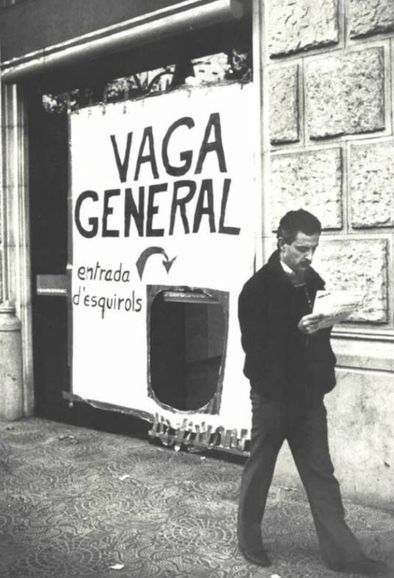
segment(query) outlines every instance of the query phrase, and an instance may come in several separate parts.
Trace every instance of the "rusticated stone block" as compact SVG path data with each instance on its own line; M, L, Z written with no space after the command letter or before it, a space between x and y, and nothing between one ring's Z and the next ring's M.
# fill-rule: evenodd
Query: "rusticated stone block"
M308 49L315 48L337 43L339 38L338 19L338 0L270 0L268 10L269 17L268 28L270 33L269 46L271 56L275 56L297 52Z
M384 57L383 48L377 47L343 54L339 56L326 56L311 60L306 66L306 111L309 136L313 139L318 139L346 134L354 134L381 130L385 128L384 102Z
M277 155L272 155L271 176L272 226L274 230L283 214L290 210L303 208L312 212L321 220L324 229L340 229L342 225L342 157L340 148L332 148L308 152Z
M270 90L270 135L272 144L277 144L295 142L299 141L298 90L298 65L290 65L292 66L279 67L271 69L269 74Z
M386 226L394 226L394 196L393 192L394 172L394 141L386 141L377 143L351 146L350 163L350 194L352 227L357 228L362 228Z
M394 4L392 0L350 0L349 7L350 37L356 37L365 36L381 32L388 32L394 30Z
M387 284L387 269L388 265L387 252L387 241L380 239L346 239L340 240L328 240L322 239L317 256L321 264L316 267L326 281L326 289L347 290L360 292L365 296L362 308L347 319L351 322L382 323L388 323Z

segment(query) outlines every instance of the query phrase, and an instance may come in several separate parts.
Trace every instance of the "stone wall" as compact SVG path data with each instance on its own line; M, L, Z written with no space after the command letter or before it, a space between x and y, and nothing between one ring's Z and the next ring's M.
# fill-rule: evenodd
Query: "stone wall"
M357 438L366 453L363 457L364 480L356 482L344 465L344 486L353 496L382 504L388 500L389 488L394 499L394 448L385 456L383 468L378 435L394 437L393 408L388 410L385 399L392 399L394 346L394 123L393 85L394 65L394 3L389 0L268 0L263 3L265 32L262 36L262 79L264 95L263 120L269 130L264 139L264 242L266 256L272 247L278 220L288 210L303 207L316 214L324 224L323 238L316 257L316 268L326 280L328 289L361 290L365 295L363 307L342 324L335 327L333 343L339 361L338 388L332 395L333 423L341 418L340 400L346 400L348 415L359 415L363 428L358 427L356 417L334 434L335 462L346 464L339 446ZM374 472L380 471L384 491L380 492ZM384 416L385 430L379 433L380 412ZM361 392L367 392L364 405L360 405ZM376 486L375 499L371 497L371 484ZM368 411L368 407L374 407L374 418ZM286 475L286 467L278 470Z
M315 213L322 221L326 237L321 257L323 269L329 273L328 283L336 288L355 289L354 285L371 289L370 280L374 275L374 290L368 291L366 308L350 319L352 323L362 324L369 329L377 326L394 336L394 318L390 305L394 297L394 273L391 266L394 235L394 159L393 106L391 95L392 74L391 45L394 41L394 6L390 1L338 0L269 0L266 4L267 33L263 76L269 87L268 93L270 142L267 189L270 197L265 229L273 233L281 215L288 209L304 207ZM350 268L354 271L351 276L342 273Z

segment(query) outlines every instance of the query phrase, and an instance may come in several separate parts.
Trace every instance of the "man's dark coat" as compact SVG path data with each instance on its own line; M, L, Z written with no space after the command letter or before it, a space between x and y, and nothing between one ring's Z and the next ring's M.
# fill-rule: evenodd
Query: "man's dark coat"
M324 289L324 280L310 267L306 272L305 279L307 291L294 286L280 264L279 253L277 250L264 266L251 277L244 286L239 298L239 316L242 338L242 345L246 354L244 372L249 379L254 390L272 399L283 400L289 395L323 395L335 386L335 374L334 369L336 361L330 345L330 329L323 329L312 335L308 336L299 331L297 325L302 316L311 312L308 296L312 304L317 290Z

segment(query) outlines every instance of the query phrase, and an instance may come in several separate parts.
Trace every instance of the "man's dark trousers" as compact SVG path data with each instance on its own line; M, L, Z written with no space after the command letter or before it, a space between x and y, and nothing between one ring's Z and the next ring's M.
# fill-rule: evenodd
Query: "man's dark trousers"
M327 416L323 400L319 398L308 404L292 401L272 401L251 390L252 410L252 427L250 456L245 466L241 485L238 518L238 535L241 549L258 551L262 546L261 523L277 457L283 441L287 439L297 468L307 493L319 541L323 559L329 565L358 559L363 554L360 545L345 522L342 502L338 483L334 475L334 471L329 452L327 434Z

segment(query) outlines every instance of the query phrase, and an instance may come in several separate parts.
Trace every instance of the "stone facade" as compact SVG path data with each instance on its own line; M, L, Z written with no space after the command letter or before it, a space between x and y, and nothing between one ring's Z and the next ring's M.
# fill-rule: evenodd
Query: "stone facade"
M394 342L394 312L389 305L394 299L394 273L389 266L394 239L394 131L391 119L394 108L390 86L392 82L394 29L394 4L387 0L345 0L340 4L331 0L270 0L265 6L265 18L269 35L264 39L266 59L263 65L263 76L270 85L269 113L271 150L265 153L265 182L268 195L265 226L268 235L273 233L280 217L288 210L304 207L317 215L322 222L326 237L321 245L323 274L333 288L342 289L362 287L368 296L363 308L352 316L343 326L367 332L383 328ZM271 248L271 237L266 248Z
M387 241L382 239L352 239L323 240L319 248L319 257L323 276L326 280L326 289L331 290L344 290L360 292L364 297L362 308L350 316L346 322L369 323L387 323L388 319L387 296L387 278L388 272Z
M306 87L306 117L309 136L313 139L320 139L345 134L365 133L385 129L384 100L384 57L382 48L372 48L330 56L326 56L313 59L307 64L305 77Z
M299 69L298 65L290 65L290 66L274 68L270 70L269 76L270 86L270 136L272 144L290 143L299 141L299 104L298 75Z
M313 264L326 281L327 290L360 291L364 296L362 307L343 322L334 326L332 343L337 359L337 387L327 398L332 426L329 441L345 495L385 507L394 501L391 452L382 440L390 439L392 416L393 360L394 336L394 98L394 0L261 0L264 12L262 76L265 86L270 82L271 99L265 99L263 119L270 118L270 140L265 133L263 154L264 204L264 255L268 256L276 244L274 232L279 217L288 210L304 207L317 215L325 228ZM290 460L279 467L283 484L291 486L298 483ZM293 80L297 68L298 83ZM349 447L349 438L357 441Z
M307 152L276 155L272 157L271 185L272 205L272 228L275 229L280 218L287 210L294 210L303 207L314 213L323 222L325 229L342 229L342 164L341 151L338 147Z
M269 51L272 56L286 54L337 43L339 35L338 18L338 0L270 0L268 3L270 36L269 41Z
M349 0L349 19L350 35L352 38L370 35L382 32L387 32L394 31L394 3L390 0Z
M353 228L394 227L394 193L393 189L394 177L394 140L375 143L371 143L351 146L350 153L350 188L351 220Z

